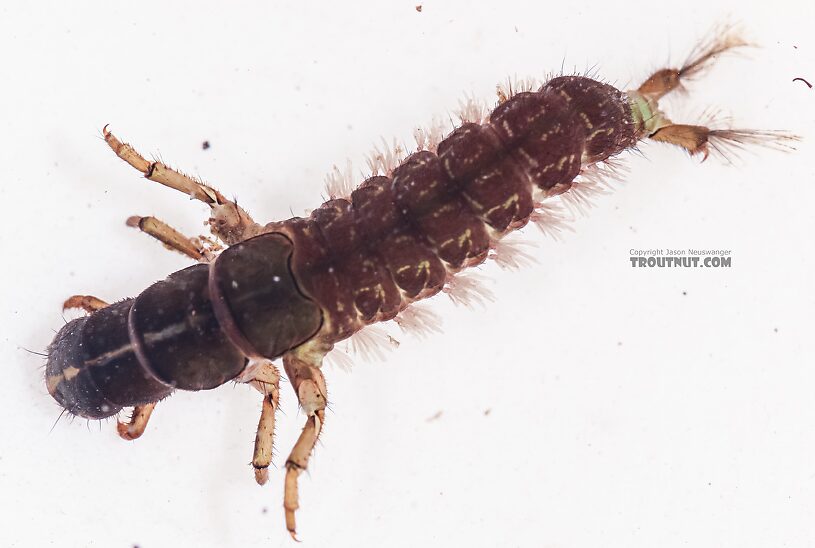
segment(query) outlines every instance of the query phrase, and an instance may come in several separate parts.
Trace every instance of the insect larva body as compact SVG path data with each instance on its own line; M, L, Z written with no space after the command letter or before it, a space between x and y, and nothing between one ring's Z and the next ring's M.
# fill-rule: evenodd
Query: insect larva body
M333 197L308 216L261 225L217 191L158 162L149 162L105 129L104 138L117 155L152 180L181 191L211 206L210 230L230 247L223 251L195 243L152 217L136 218L133 225L202 263L175 273L133 298L108 305L93 297L74 296L65 304L92 312L65 325L49 347L45 380L50 394L69 412L92 419L115 415L125 407L135 406L130 423L118 423L119 433L128 440L140 436L156 403L174 390L208 390L231 380L251 383L265 395L253 460L257 482L266 482L281 378L272 361L280 358L308 422L286 462L285 510L288 530L294 535L298 475L305 469L325 419L326 389L320 366L333 345L373 323L394 319L414 302L438 294L460 270L483 263L501 237L528 224L547 198L570 192L581 173L648 138L707 155L709 144L781 144L794 138L780 133L717 129L672 123L658 108L659 98L679 86L681 78L698 72L714 55L743 43L730 36L717 39L681 69L661 69L636 90L625 92L585 76L559 76L535 90L505 95L489 115L470 116L444 139L418 150L380 175L376 171L346 197Z
M124 300L69 323L59 332L51 348L47 370L52 395L72 413L92 419L115 415L124 407L159 401L175 389L193 390L212 389L238 376L249 357L274 359L315 337L329 347L370 323L392 319L413 301L439 293L450 274L486 260L492 239L526 224L533 211L533 189L564 191L578 174L584 157L591 162L603 160L636 143L638 135L626 95L613 87L584 77L553 78L539 91L518 93L500 105L485 123L465 123L438 144L437 153L425 150L412 154L387 177L377 175L365 181L349 198L328 200L310 216L267 225L268 232L230 247L209 265L197 265L175 273L132 299Z

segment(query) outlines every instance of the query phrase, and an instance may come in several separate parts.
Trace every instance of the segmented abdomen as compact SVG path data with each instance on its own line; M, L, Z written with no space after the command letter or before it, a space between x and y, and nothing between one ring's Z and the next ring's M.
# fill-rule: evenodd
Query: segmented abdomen
M373 176L362 183L347 199L332 199L313 212L309 219L297 218L268 225L268 229L283 232L295 242L291 268L301 289L323 308L325 321L320 336L329 343L343 339L366 324L391 319L410 302L440 292L449 275L486 259L492 240L526 224L534 210L533 192L536 187L551 195L566 191L584 164L603 160L637 143L637 134L626 95L612 86L579 76L553 78L538 91L518 93L499 105L483 123L465 123L440 142L435 151L423 150L410 155L388 176Z

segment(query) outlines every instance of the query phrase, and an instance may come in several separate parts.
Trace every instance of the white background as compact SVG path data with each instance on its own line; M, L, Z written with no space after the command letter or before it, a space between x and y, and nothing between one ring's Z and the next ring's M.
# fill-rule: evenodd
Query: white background
M815 405L812 239L815 232L812 135L814 92L793 77L815 78L813 10L802 2L681 2L425 2L419 14L411 2L268 3L36 2L0 7L0 195L2 199L0 302L0 546L290 546L282 515L282 464L304 421L288 384L283 385L274 470L266 488L255 485L249 464L261 398L249 387L228 385L206 393L179 393L159 405L143 438L131 444L116 438L114 422L61 421L51 430L60 410L44 389L42 359L23 350L43 351L62 322L60 303L72 293L92 293L109 300L133 295L189 262L123 225L127 216L153 214L192 234L201 232L207 208L141 178L107 149L99 135L104 123L143 151L199 176L239 199L261 222L299 214L320 204L325 172L351 158L362 180L365 154L381 136L409 141L412 128L453 110L465 92L494 102L494 84L509 75L538 76L549 70L596 67L609 81L632 86L670 59L678 63L714 21L739 20L760 48L722 62L668 107L676 119L693 123L707 106L719 107L743 126L792 130L805 137L797 153L747 152L732 167L713 159L703 164L668 146L643 144L644 156L630 155L627 183L606 197L559 242L544 238L532 227L524 233L540 263L517 273L481 268L497 301L483 309L456 308L443 296L433 300L445 332L425 340L399 335L402 344L381 363L358 361L352 373L326 367L332 405L321 442L301 485L300 536L308 546L753 547L815 545ZM734 260L730 269L631 269L630 248L731 248Z

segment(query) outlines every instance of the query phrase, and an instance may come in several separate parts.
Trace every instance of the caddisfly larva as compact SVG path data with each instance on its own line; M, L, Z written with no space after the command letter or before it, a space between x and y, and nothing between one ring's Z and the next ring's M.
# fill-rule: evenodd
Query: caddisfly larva
M211 206L210 229L218 241L186 237L154 217L132 217L127 222L197 262L131 298L108 305L99 298L79 295L69 298L63 306L90 312L64 325L49 347L45 381L49 392L67 412L89 418L105 418L133 406L132 419L117 426L124 439L140 437L157 402L178 390L209 390L232 380L250 384L265 395L252 458L258 484L266 482L270 463L280 375L273 361L280 359L306 417L306 425L286 461L284 505L287 529L294 537L298 476L305 470L325 420L326 386L320 365L333 346L375 323L393 320L405 327L437 328L412 305L445 290L460 299L480 297L459 273L492 257L508 268L526 264L532 255L504 239L530 222L553 234L565 227L557 203L585 208L593 192L615 173L614 157L645 139L677 145L695 156L750 145L787 147L796 137L783 133L673 123L660 109L658 100L707 67L716 55L745 44L734 33L726 32L698 49L682 67L656 70L638 89L625 91L585 76L559 75L540 85L529 82L499 88L499 102L491 111L470 99L461 105L461 124L446 136L436 127L416 131L417 150L409 154L386 143L369 158L371 176L354 189L348 169L331 175L330 198L307 217L260 224L216 189L157 162L148 161L105 128L104 139L117 155L149 179L175 189Z

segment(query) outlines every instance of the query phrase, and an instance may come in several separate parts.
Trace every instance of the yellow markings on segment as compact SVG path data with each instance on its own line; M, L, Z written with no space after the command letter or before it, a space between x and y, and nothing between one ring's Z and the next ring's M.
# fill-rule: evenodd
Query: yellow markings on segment
M451 201L445 203L440 207L435 210L432 214L432 218L436 219L440 217L445 214L449 213L454 210L456 204Z
M512 206L513 206L517 203L519 199L519 195L517 193L513 194L502 204L498 207L503 207L504 209L508 209Z
M579 116L582 118L587 129L591 130L594 127L589 118L584 112L578 112Z
M500 209L504 210L508 210L512 207L517 209L515 204L519 201L519 196L516 192L508 198L504 203L495 206L487 211L484 216L488 217L495 211Z
M523 148L522 146L517 147L517 151L533 168L539 166L538 161Z
M606 134L611 135L615 132L613 128L606 128L604 129L600 129L596 130L589 135L586 140L588 140L587 141L592 139L599 134L604 133L608 133Z
M465 243L466 242L470 242L471 240L472 232L470 228L468 228L459 236L458 241L459 247L463 247Z
M474 199L465 191L462 194L465 199L468 202L472 209L479 211L483 211L484 207L483 205Z
M64 379L63 375L59 374L60 375L51 375L46 377L46 387L50 395L52 396L56 393L56 389L60 382Z
M49 394L54 395L59 384L64 380L69 381L77 376L81 371L80 369L72 366L64 368L60 374L54 375L50 375L46 377L46 386Z

